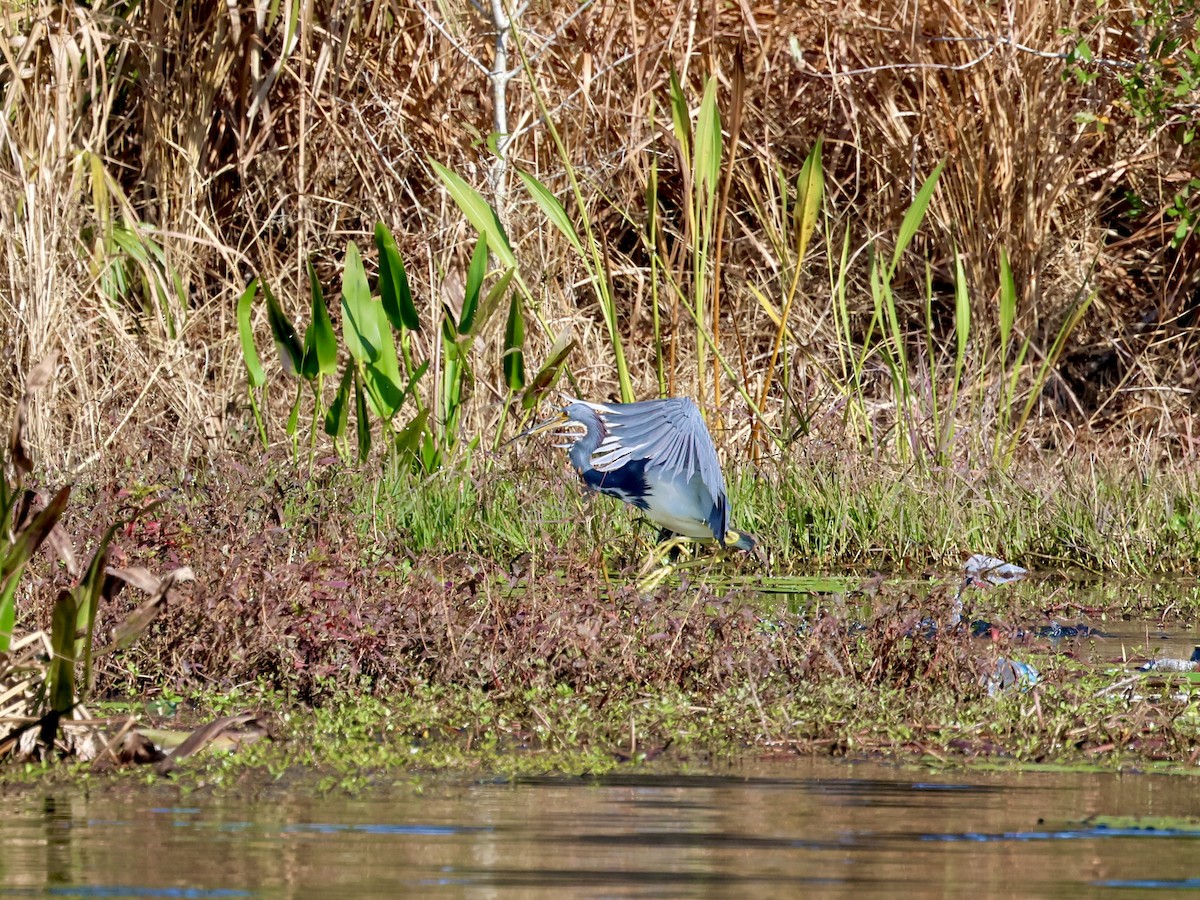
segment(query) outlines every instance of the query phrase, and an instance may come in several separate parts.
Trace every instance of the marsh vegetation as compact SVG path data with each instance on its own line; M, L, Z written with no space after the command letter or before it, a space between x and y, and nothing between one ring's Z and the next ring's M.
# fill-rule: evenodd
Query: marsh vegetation
M528 765L583 769L681 748L729 754L745 748L1188 763L1199 745L1189 681L1155 676L1154 690L1108 691L1126 676L1036 635L1049 620L1133 615L1190 627L1200 527L1196 382L1198 53L1193 4L1150 3L1141 9L1065 2L902 4L428 4L370 3L5 5L0 33L3 380L0 411L14 415L29 372L54 353L60 364L21 413L22 484L49 500L74 485L55 515L78 553L107 547L115 568L192 569L197 581L173 586L125 647L92 661L138 602L117 592L89 594L82 635L59 628L91 701L136 706L157 698L194 719L264 703L294 740L253 749L273 766L315 747L362 763L489 764L526 747ZM765 571L738 559L689 561L648 589L640 577L649 548L627 511L583 495L550 448L502 445L564 392L600 401L687 394L703 409L724 463L737 520L770 550ZM80 579L45 551L4 572L18 632L53 631L57 603ZM1024 564L1039 577L980 594L989 640L954 628L963 559L980 551ZM989 694L989 679L1013 653L1036 660L1041 678L1031 689ZM1074 593L1080 579L1167 579L1169 588L1115 590L1103 609ZM797 594L800 575L835 579L819 591ZM353 752L324 734L359 735Z

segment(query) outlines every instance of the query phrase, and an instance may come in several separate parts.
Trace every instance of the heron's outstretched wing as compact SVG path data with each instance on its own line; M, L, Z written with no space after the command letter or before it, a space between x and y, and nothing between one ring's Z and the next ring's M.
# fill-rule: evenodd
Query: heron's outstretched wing
M724 506L724 482L715 448L703 419L694 403L689 398L672 398L623 404L586 403L600 416L605 435L591 458L593 467L602 472L620 468L632 460L647 459L647 467L664 468L687 483L697 471L714 502Z

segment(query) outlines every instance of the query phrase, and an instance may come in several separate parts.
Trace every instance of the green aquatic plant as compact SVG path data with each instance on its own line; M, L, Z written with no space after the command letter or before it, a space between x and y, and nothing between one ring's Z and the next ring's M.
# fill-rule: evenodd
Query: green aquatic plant
M510 264L498 271L489 270L489 229L481 234L467 271L463 303L459 314L443 303L440 327L442 350L421 361L416 358L413 334L421 329L405 267L390 231L380 222L375 227L375 242L379 255L377 288L372 290L360 251L353 240L347 246L342 273L342 340L347 356L333 399L325 406L324 378L337 372L339 345L314 267L308 265L312 313L303 341L269 286L256 278L241 295L237 312L243 357L247 371L251 403L263 445L267 446L267 433L255 394L268 382L255 345L252 317L254 300L260 287L266 300L268 322L284 373L298 381L285 432L295 440L305 382L312 388L313 411L309 439L310 454L315 445L319 422L338 447L345 450L352 410L357 458L364 461L372 446L374 421L380 422L388 452L428 473L444 465L459 444L461 407L472 378L470 351L475 340L510 295L502 367L510 395L527 387L523 358L524 324L519 297L509 289L516 271ZM552 382L571 347L560 348L536 378L540 391ZM431 404L422 399L421 382L431 370L434 383ZM416 411L405 425L395 426L397 415L410 399ZM501 232L497 232L501 248L508 246ZM512 257L509 251L496 254L502 260Z

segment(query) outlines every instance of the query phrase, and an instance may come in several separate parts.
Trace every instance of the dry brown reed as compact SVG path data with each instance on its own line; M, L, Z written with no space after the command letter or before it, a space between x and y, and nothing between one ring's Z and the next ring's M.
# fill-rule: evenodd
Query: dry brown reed
M1198 174L1196 154L1173 141L1169 124L1137 123L1113 75L1145 49L1132 13L1077 0L743 3L596 0L588 5L534 2L515 23L541 94L587 189L588 215L604 233L636 392L655 392L649 259L641 235L650 160L658 161L665 258L686 292L692 225L679 214L688 182L670 129L666 83L673 68L695 102L707 75L716 75L726 121L736 54L745 61L744 114L724 225L721 349L752 394L761 385L775 327L755 288L777 308L796 260L788 258L779 204L818 135L826 136L826 220L806 260L783 367L763 415L781 432L838 426L846 394L833 366L830 284L846 239L850 305L860 337L870 311L865 251L876 243L886 253L915 189L940 160L948 160L931 215L898 275L899 303L914 337L922 331L921 287L935 284L934 333L948 347L953 327L952 254L962 254L972 290L974 358L994 355L999 249L1012 258L1020 302L1018 333L1031 338L1030 371L1039 364L1075 300L1094 290L1100 294L1038 406L1040 428L1121 440L1153 428L1191 453L1195 423L1192 309L1200 261L1191 242L1171 249L1163 216L1176 184ZM501 186L486 138L495 125L490 68L495 29L467 2L342 2L145 4L99 0L90 7L43 2L7 4L0 25L0 204L4 211L0 339L9 384L52 348L62 348L66 371L31 416L29 438L58 466L77 466L139 434L164 436L183 461L233 440L245 429L244 382L233 314L236 298L252 274L269 278L293 314L305 308L304 263L311 256L331 287L348 238L366 245L375 220L387 222L400 242L425 320L435 323L475 240L428 165L446 163L496 202L551 332L569 327L582 345L571 364L578 383L591 397L613 396L615 379L599 310L570 249L521 192L510 167ZM508 82L509 160L566 197L563 168L539 116L524 72ZM493 427L499 411L501 334L477 343L475 395L464 426L473 433ZM698 393L695 332L662 292L659 298L677 393ZM1081 84L1067 54L1082 37L1098 59L1078 66L1096 78ZM540 360L553 338L535 327L527 338L530 359ZM749 435L747 416L734 415L726 443ZM874 380L871 401L887 402L887 381ZM946 358L922 363L937 378Z

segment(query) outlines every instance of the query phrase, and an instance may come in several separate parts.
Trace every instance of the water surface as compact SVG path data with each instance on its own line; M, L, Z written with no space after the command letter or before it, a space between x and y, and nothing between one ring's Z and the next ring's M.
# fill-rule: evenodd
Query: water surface
M939 771L866 762L791 758L690 775L659 775L640 768L600 779L466 780L425 776L403 785L380 785L359 796L317 793L304 778L214 796L162 786L8 791L0 820L0 896L159 897L363 897L371 896L590 897L955 896L1137 896L1200 888L1200 839L1167 820L1200 814L1196 788L1188 778L1135 774ZM1097 816L1143 817L1135 822L1102 822Z

